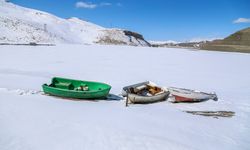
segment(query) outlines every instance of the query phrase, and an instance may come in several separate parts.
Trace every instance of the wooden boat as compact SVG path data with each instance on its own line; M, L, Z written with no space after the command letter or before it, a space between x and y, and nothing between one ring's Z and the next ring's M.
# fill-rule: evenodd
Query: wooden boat
M107 84L103 83L87 81L83 81L70 79L55 77L52 79L52 83L48 85L46 84L42 85L43 90L45 94L67 98L86 99L99 99L106 98L107 94L108 95L111 88L111 86Z
M172 102L198 102L207 100L211 99L217 101L218 99L216 94L214 93L207 93L194 90L187 89L181 88L172 87L168 87L167 90L170 92L171 96L170 98Z
M151 103L155 102L162 101L166 100L168 98L169 92L156 85L151 82L147 81L148 82L144 82L128 86L124 87L122 93L123 96L128 98L127 99L126 105L129 103Z

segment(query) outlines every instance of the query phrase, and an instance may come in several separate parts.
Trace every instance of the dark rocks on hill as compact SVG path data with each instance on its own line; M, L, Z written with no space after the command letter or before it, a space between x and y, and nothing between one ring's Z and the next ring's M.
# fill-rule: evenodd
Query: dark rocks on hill
M138 39L144 41L146 43L147 43L148 46L151 46L151 44L144 39L143 35L142 35L138 33L126 30L123 31L126 36L133 37L137 39L138 41Z
M128 36L132 36L136 38L137 39L139 39L144 40L143 36L141 34L134 32L126 30L122 31L124 32L124 34Z

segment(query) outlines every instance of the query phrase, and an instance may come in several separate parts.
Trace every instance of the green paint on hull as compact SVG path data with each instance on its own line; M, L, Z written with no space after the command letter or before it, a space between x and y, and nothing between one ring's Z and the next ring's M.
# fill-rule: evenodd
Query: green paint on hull
M52 83L49 85L46 84L42 85L43 90L45 94L62 97L68 98L85 99L101 99L106 98L109 93L111 86L107 84L103 83L87 81L83 81L70 79L55 77L52 79Z

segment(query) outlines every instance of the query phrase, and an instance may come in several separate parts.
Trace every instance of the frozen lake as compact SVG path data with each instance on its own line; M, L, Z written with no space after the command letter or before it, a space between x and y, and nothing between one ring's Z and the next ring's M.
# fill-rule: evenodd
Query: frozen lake
M144 150L168 149L179 150L188 149L192 150L197 149L209 150L213 149L234 150L247 150L250 146L250 69L250 54L203 51L180 49L133 47L126 46L66 45L40 46L35 47L25 46L0 46L0 150L43 150L47 149L60 150L90 150L123 150L127 149ZM124 100L116 101L99 101L95 102L85 101L71 101L43 95L39 92L43 83L49 83L53 76L104 82L112 85L111 94L119 95L123 86L148 80L152 81L162 86L172 86L188 88L217 93L219 100L192 104L174 104L167 101L148 105L131 105L126 108ZM216 111L222 110L236 112L235 116L231 118L216 118L192 115L182 112L187 110Z

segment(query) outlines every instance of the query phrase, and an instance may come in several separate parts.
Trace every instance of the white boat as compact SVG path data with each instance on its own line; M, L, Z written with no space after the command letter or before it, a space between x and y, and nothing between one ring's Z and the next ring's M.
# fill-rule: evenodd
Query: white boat
M168 98L169 92L160 87L155 84L151 82L147 81L148 82L144 82L128 86L124 87L122 93L123 96L128 98L127 99L126 105L129 103L151 103L155 102L162 101L166 100Z
M173 102L198 102L207 100L211 99L217 101L218 99L216 93L207 93L195 90L185 89L183 88L170 87L166 88L170 93L170 100Z

